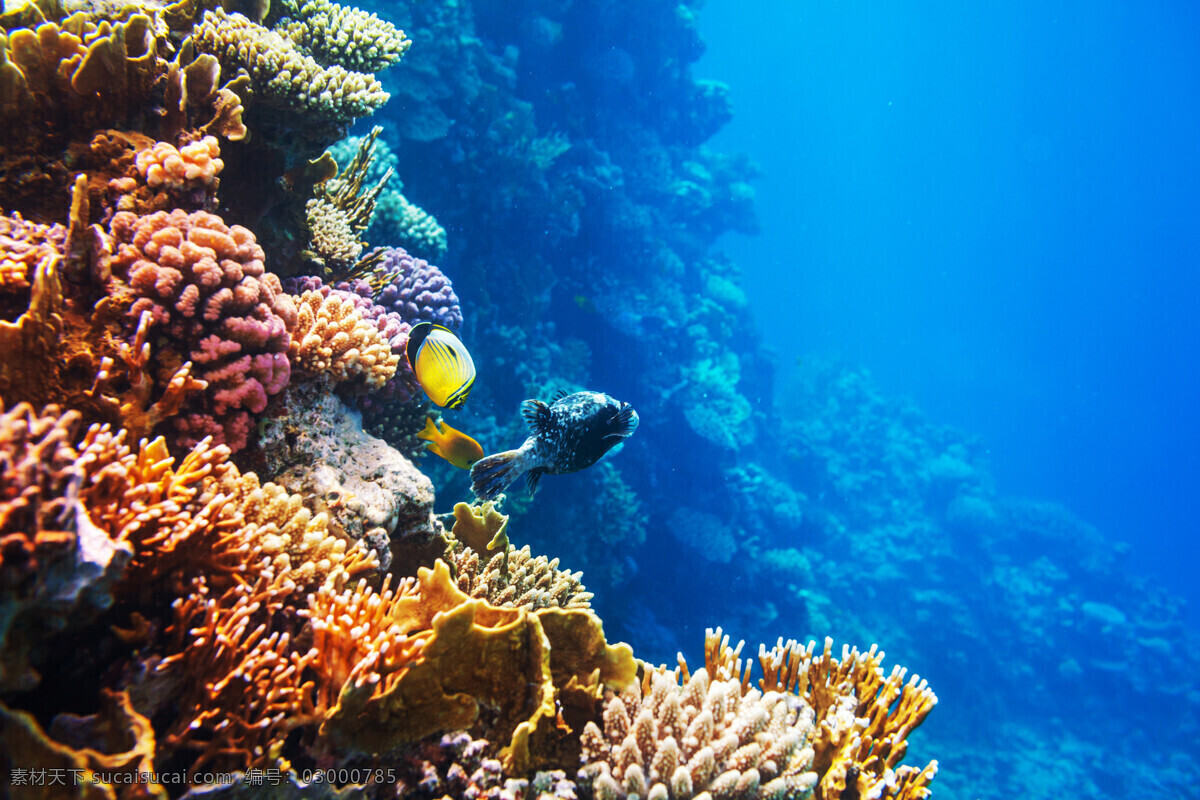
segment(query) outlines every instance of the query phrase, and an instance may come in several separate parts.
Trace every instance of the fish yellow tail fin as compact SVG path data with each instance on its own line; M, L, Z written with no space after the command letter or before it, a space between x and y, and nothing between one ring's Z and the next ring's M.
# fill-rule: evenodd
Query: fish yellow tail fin
M480 501L494 500L515 480L524 472L524 461L519 450L510 450L482 458L471 467L472 491Z

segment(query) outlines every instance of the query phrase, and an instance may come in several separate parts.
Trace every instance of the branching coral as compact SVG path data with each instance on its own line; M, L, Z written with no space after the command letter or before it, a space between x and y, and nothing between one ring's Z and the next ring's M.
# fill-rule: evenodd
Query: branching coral
M226 226L220 217L200 210L189 214L178 210L139 217L131 212L117 212L111 223L112 239L103 261L120 284L116 289L131 296L130 321L148 311L158 330L170 337L170 345L156 353L156 361L173 373L186 359L194 363L194 375L208 384L201 403L189 404L188 414L174 421L185 447L208 435L238 450L245 446L253 415L264 411L268 397L284 388L290 376L288 328L296 322L295 306L274 275L264 270L262 251L251 232L240 226Z
M559 560L533 556L528 546L514 551L504 531L509 517L499 513L489 501L477 507L460 502L454 507L455 525L448 536L451 546L450 556L454 564L459 588L471 597L487 600L492 605L531 610L550 607L589 609L592 593L586 591L580 580L582 574L558 569Z
M339 63L351 69L367 72L376 72L399 60L412 43L403 32L372 14L324 0L282 0L282 10L291 18L281 28L297 47L308 52L323 63Z
M674 672L650 669L641 683L619 695L610 693L605 706L603 729L590 722L583 732L583 766L579 779L595 798L685 798L707 796L733 798L794 798L808 797L818 777L811 771L813 752L806 744L813 729L813 712L795 696L776 691L744 690L738 678L717 670L713 678L705 668L686 677L682 687Z
M280 747L288 731L313 720L312 685L303 675L316 653L293 650L288 633L272 629L276 618L284 612L287 599L296 590L286 560L262 569L253 583L237 583L222 594L211 596L205 581L198 579L190 595L175 602L175 621L168 633L174 635L176 653L163 660L158 669L179 674L178 715L164 742L170 750L185 746L202 751L192 769L210 766L240 769L270 757L272 746Z
M403 194L398 179L393 178L377 197L375 213L366 234L369 241L402 248L416 256L437 262L445 255L448 245L446 231L429 212L410 202ZM387 173L399 170L399 160L384 138L374 141L374 152L367 168L366 182L377 185ZM349 167L361 149L363 137L350 136L335 145L329 150L344 170Z
M797 693L815 710L814 768L821 777L814 796L828 800L859 797L924 798L929 794L927 787L937 772L936 760L923 769L900 764L907 750L907 735L923 722L938 700L927 684L915 675L905 684L906 670L896 665L886 677L881 665L885 655L874 646L866 653L844 646L840 661L831 655L832 639L826 638L823 652L814 658L815 641L803 648L797 641L780 642L769 651L761 645L758 657L764 672L762 687ZM719 630L708 637L709 650L718 649Z
M292 41L237 14L229 14L219 8L206 12L192 35L197 50L213 55L221 62L222 68L236 74L239 69L245 69L251 77L255 95L273 107L314 120L343 124L370 113L387 101L388 95L373 75L350 71L338 65L323 67L310 56L304 55Z
M373 321L365 320L354 303L337 293L324 294L310 289L297 298L299 310L289 354L299 368L310 373L327 374L334 382L357 381L369 389L377 389L394 376L400 360Z

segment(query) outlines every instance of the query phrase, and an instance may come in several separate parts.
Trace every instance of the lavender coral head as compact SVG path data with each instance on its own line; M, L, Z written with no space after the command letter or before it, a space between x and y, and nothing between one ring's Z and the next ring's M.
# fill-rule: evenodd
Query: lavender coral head
M458 298L448 278L435 266L422 259L414 257L402 248L389 248L379 268L387 277L387 282L375 300L387 309L399 313L403 320L411 324L424 321L435 323L455 331L461 327L463 320Z

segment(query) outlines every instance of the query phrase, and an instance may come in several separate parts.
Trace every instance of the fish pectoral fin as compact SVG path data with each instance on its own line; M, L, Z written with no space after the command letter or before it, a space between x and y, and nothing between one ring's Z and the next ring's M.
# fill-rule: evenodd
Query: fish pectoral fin
M551 414L549 406L542 401L530 399L522 402L521 413L533 435L537 436L546 432L551 420Z
M547 472L542 468L536 468L529 471L526 475L526 480L529 497L533 497L538 488L541 477Z

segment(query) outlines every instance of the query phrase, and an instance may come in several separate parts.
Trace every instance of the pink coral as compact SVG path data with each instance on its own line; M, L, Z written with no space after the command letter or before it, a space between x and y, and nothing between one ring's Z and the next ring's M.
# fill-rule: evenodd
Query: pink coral
M212 186L224 165L220 157L218 141L214 136L208 136L178 149L167 142L158 142L152 147L138 153L136 159L137 170L151 188L163 187L175 191L187 190Z
M189 408L176 422L180 445L189 446L208 434L236 450L243 448L252 425L249 415L262 413L269 397L285 388L291 373L286 353L290 344L289 328L296 323L296 308L275 275L265 270L262 250L251 231L238 225L228 226L214 213L174 211L138 216L130 212L118 212L111 221L112 243L108 265L115 279L125 282L134 295L129 319L134 320L145 310L168 338L157 358L165 362L190 359L196 366L195 376L208 382L206 393L199 398L200 407Z

